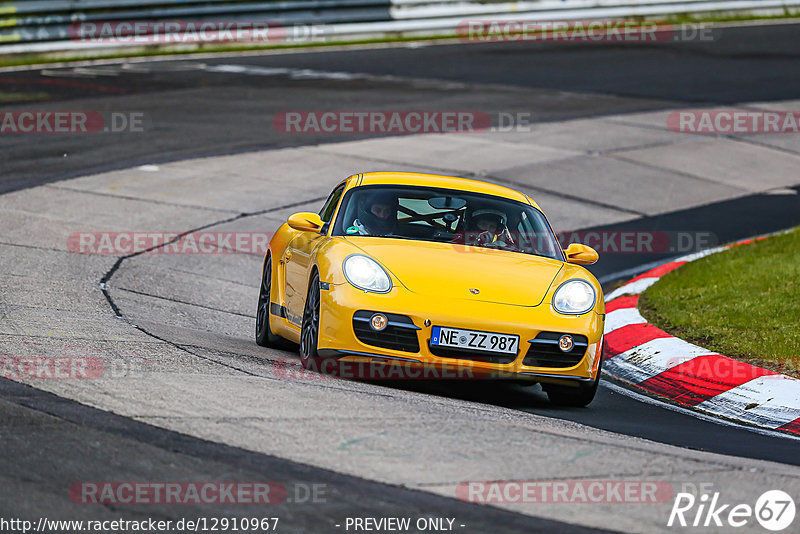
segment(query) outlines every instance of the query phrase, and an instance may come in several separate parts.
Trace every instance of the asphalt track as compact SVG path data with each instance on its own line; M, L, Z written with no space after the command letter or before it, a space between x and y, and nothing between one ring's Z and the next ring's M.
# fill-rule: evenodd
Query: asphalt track
M384 49L331 52L201 60L207 67L176 70L170 61L138 69L107 67L69 74L35 71L0 75L3 90L32 95L37 109L82 105L88 109L135 110L158 118L146 135L126 134L62 137L2 137L1 188L5 192L95 172L211 154L224 154L345 140L347 136L278 136L269 126L270 117L277 111L314 107L340 109L357 104L362 109L418 108L421 101L435 109L480 109L488 111L533 111L537 120L546 121L626 112L797 98L800 79L796 27L725 29L717 42L639 47L592 47L507 44ZM118 451L98 464L132 467L143 446L151 447L172 470L164 478L235 472L241 478L267 472L287 480L328 480L339 492L327 505L289 511L298 529L329 526L331 515L346 510L348 514L436 513L457 515L478 532L488 530L581 531L580 527L558 524L301 466L292 462L179 435L98 411L3 379L2 386L4 433L3 475L7 480L3 515L13 515L23 509L32 515L47 510L47 502L27 508L21 496L33 490L45 497L85 469L86 460L75 454L80 438L91 432L95 451ZM543 395L513 387L478 390L456 386L392 384L396 388L508 407L683 447L797 465L796 442L711 423L637 401L605 387L589 410L556 409L548 405ZM603 229L711 230L724 242L800 223L799 195L757 195L610 225ZM233 64L263 67L286 66L307 70L305 77L260 76L244 73L208 73L208 66ZM601 279L659 258L653 255L612 255L596 266L595 272ZM151 481L157 470L150 465L132 473ZM368 74L330 80L330 71ZM116 475L115 470L97 469L97 477ZM26 444L34 441L42 446L35 454ZM64 442L74 443L74 449L58 447ZM22 99L15 107L31 106Z
M536 122L627 112L796 98L800 79L796 25L786 25L715 29L714 40L648 44L508 43L397 47L364 50L318 51L211 59L190 59L177 66L167 61L78 69L40 69L0 74L0 90L17 96L7 104L23 108L34 102L37 109L57 109L54 103L69 102L72 110L83 104L96 111L143 112L147 118L158 118L156 125L142 133L98 133L89 144L78 136L48 136L47 143L31 142L31 138L1 138L0 143L4 156L0 164L0 192L101 171L200 156L305 145L365 137L351 134L318 134L286 135L271 128L274 114L285 110L327 109L407 109L472 110L532 113ZM233 72L209 74L204 66L233 65L296 69L291 75L263 75ZM331 72L366 76L330 76Z

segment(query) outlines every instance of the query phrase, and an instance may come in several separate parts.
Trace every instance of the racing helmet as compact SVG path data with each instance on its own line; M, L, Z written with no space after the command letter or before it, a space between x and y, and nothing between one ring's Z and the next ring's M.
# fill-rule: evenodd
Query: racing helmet
M480 231L477 225L478 221L483 220L488 220L494 222L496 226L496 233L499 233L506 228L506 214L500 211L493 209L481 209L473 211L470 217L470 226L472 231Z
M358 207L358 219L370 234L377 234L377 235L390 233L394 229L397 218L397 197L394 193L387 191L379 191L374 193L366 195ZM389 207L388 217L382 218L372 212L372 207L377 204L383 205Z

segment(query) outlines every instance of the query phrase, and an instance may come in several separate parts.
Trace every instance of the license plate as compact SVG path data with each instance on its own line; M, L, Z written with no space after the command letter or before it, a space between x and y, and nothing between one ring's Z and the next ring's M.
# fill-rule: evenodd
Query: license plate
M493 352L507 354L516 354L518 349L519 336L488 332L434 326L432 330L431 344L436 345L471 350Z

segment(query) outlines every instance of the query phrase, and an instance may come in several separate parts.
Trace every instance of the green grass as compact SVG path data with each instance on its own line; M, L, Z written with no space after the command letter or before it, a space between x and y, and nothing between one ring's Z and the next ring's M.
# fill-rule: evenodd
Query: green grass
M707 13L703 14L685 13L676 14L665 17L665 20L674 24L683 23L719 23L732 22L763 21L789 19L797 18L800 10L793 10L785 6L782 14L770 14L760 15L745 13Z
M789 233L771 237L755 243L736 247L687 264L663 277L643 294L640 300L640 311L650 322L676 336L727 356L800 378L800 227Z
M0 91L0 104L5 104L19 102L24 102L41 101L50 99L51 95L45 92L16 92Z
M0 47L0 67L12 67L80 61L108 60L141 57L176 56L198 54L218 54L242 52L253 52L289 49L335 47L380 44L422 42L431 42L458 39L453 35L433 35L424 37L410 36L406 37L402 36L366 39L340 40L320 42L291 43L287 44L247 45L234 43L228 44L199 44L193 48L188 48L185 44L175 48L171 45L152 45L143 49L125 51L124 47L118 52L101 53L81 52L49 52L30 54L10 54L2 55L2 47Z

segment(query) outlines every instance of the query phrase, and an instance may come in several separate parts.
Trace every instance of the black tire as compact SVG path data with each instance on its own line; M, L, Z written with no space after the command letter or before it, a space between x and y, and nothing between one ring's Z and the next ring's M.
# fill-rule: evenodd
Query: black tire
M319 335L319 322L321 302L320 295L319 275L315 272L310 281L301 326L300 359L304 368L309 369L313 368L319 361L319 355L317 350Z
M565 386L545 386L545 390L551 403L562 406L577 407L586 407L592 402L598 389L601 374L603 353L602 354L602 347L599 355L600 360L596 379L590 384L580 384L578 388Z
M281 348L286 348L287 340L273 333L269 325L269 311L271 296L272 268L271 256L268 256L265 262L265 266L260 287L256 323L255 339L257 344L264 347Z

